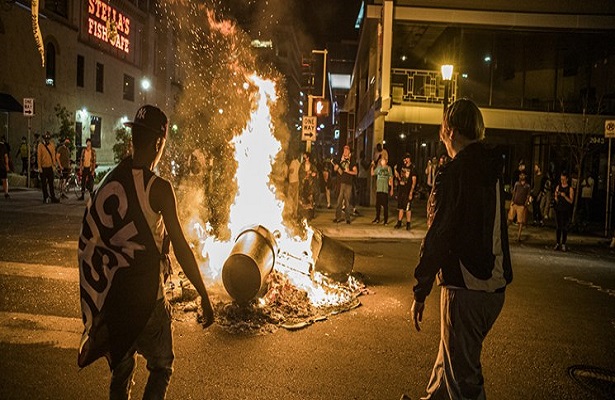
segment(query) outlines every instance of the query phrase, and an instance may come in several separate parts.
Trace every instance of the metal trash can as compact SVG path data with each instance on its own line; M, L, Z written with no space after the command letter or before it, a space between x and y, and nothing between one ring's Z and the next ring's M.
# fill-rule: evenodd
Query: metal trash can
M332 279L342 282L347 281L353 270L354 262L354 252L350 247L339 241L325 235L318 229L314 229L314 233L311 245L314 261L314 270L323 274Z
M278 249L275 239L272 233L260 224L248 228L239 234L230 255L225 262L222 271L222 278L225 289L238 304L245 304L266 291L266 280L273 267Z

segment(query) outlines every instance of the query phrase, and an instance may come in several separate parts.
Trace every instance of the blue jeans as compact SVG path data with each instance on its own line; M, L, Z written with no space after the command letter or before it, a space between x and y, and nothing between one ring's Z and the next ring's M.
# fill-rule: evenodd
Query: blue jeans
M149 376L142 399L164 399L171 376L174 357L172 339L171 314L171 307L165 298L158 300L153 312L145 327L139 336L134 346L112 372L109 396L111 400L119 399L125 400L130 398L130 393L133 382L134 370L136 363L136 353L140 354L146 359Z

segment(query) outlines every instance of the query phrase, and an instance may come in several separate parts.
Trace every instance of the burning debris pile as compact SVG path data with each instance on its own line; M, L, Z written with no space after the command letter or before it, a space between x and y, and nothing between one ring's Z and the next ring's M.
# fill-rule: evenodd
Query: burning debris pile
M306 291L298 289L285 275L274 270L268 276L266 284L268 289L263 297L245 304L240 304L236 302L222 299L217 296L211 296L216 317L216 324L226 331L233 334L267 334L275 332L280 328L291 330L296 330L304 328L316 322L325 320L330 316L351 310L361 305L358 297L367 290L358 278L352 277L344 286L325 276L321 276L322 284L329 287L331 292L342 298L336 305L313 305ZM197 292L192 288L183 284L167 286L167 294L175 308L174 318L180 320L191 319L190 313L198 312L197 318L200 322L200 310L196 302Z

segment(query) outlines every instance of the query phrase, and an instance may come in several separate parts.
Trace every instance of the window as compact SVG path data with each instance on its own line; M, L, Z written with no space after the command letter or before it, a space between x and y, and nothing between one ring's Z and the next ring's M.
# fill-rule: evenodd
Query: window
M123 91L123 99L125 100L134 101L135 87L135 81L134 77L124 74Z
M104 92L104 65L100 63L96 63L96 91L102 93Z
M85 68L84 57L81 55L77 55L77 75L76 79L77 79L76 83L78 87L84 87L84 66Z
M55 87L56 83L55 81L56 73L56 53L55 46L51 43L47 43L45 50L46 52L45 63L46 75L46 79L45 84L48 86Z

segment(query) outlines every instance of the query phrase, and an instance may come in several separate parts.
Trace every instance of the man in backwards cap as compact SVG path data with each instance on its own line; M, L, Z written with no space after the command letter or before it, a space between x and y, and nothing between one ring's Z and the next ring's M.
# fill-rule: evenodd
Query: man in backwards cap
M111 369L110 398L129 398L137 352L146 358L149 374L143 398L164 398L172 373L173 355L170 307L164 295L163 282L169 271L169 240L173 245L176 257L184 272L199 293L206 327L213 323L213 311L194 256L186 240L178 220L174 190L170 183L153 172L163 153L167 132L167 117L159 108L147 104L138 110L134 121L125 124L132 128L133 156L123 160L105 178L86 209L79 241L80 287L82 316L85 327L78 355L78 365L83 368L101 357L106 357Z

